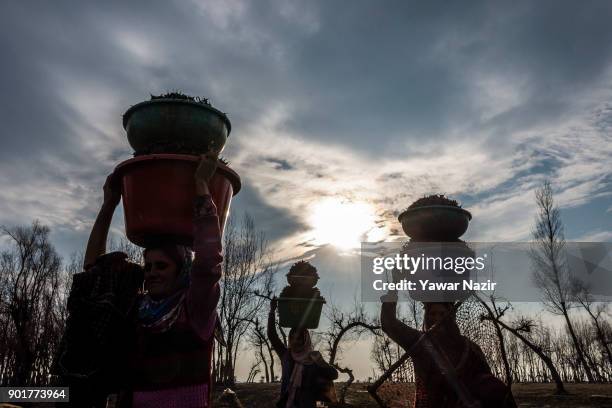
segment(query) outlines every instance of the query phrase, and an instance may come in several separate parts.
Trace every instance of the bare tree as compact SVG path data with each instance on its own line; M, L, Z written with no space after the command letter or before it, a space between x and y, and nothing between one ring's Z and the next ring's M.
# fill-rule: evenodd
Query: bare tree
M410 382L414 381L414 374L412 364L408 354L396 343L392 341L389 337L383 334L382 336L376 337L374 339L371 352L371 358L376 366L377 372L382 375L389 374L384 377L396 382ZM395 363L401 360L406 361L395 368Z
M495 312L490 309L486 302L482 302L483 306L487 309L487 314L480 316L481 320L493 320L504 329L508 331L519 339L535 353L544 363L548 369L556 386L556 394L565 394L567 393L564 387L563 382L551 358L542 346L529 339L529 333L531 333L535 326L532 320L522 317L518 318L514 324L507 324L501 320L505 313L509 309L497 307Z
M559 209L554 201L552 188L550 182L546 181L536 192L536 201L538 208L538 215L533 233L534 245L530 254L534 268L533 278L536 284L543 293L543 301L548 310L552 313L563 316L574 345L577 358L583 368L589 382L594 382L594 378L574 330L569 314L569 309L573 307L571 294L572 284L566 262L563 257L564 253L565 241L562 222Z
M264 371L266 382L272 382L276 380L275 367L274 351L270 343L266 333L266 328L261 323L259 318L256 318L248 322L251 323L251 328L249 338L249 345L256 350L259 356L259 359L264 366Z
M371 320L365 312L364 304L359 302L355 299L353 308L347 313L332 303L327 316L330 322L330 326L322 336L326 342L329 353L329 364L333 366L339 371L348 375L349 379L341 389L339 397L340 402L344 403L348 389L354 381L353 371L347 366L342 368L336 361L339 353L342 351L341 344L342 340L346 341L348 340L357 341L360 337L368 332L376 336L380 336L380 325Z
M606 335L604 327L606 323L604 319L605 313L608 307L606 303L594 301L589 289L583 281L576 279L572 279L572 292L576 301L587 313L592 321L593 327L597 336L597 339L608 360L608 362L612 367L612 352L610 348L610 344L611 340Z
M1 227L1 234L7 241L7 247L0 253L0 274L1 278L0 307L0 326L3 330L0 347L0 381L6 385L44 385L50 383L50 371L52 358L57 348L64 321L58 313L58 300L66 282L62 275L61 260L49 240L49 228L36 221L29 226Z
M231 217L224 232L224 254L223 273L221 281L221 295L218 312L223 330L223 344L219 344L215 358L214 377L217 382L229 385L234 384L236 362L243 339L247 332L251 323L258 315L264 306L265 299L256 294L261 293L268 293L273 283L273 277L275 270L270 255L270 251L263 233L257 230L251 217L246 213L239 227Z
M502 328L498 321L511 306L509 302L504 307L499 307L496 303L496 299L494 295L490 295L488 300L492 303L490 308L483 299L477 297L478 301L482 303L486 310L491 322L492 322L497 336L499 349L506 378L506 383L509 387L513 382L511 369L507 354L504 335L503 334Z
M261 361L262 360L256 359L252 364L249 371L246 382L249 383L253 383L256 376L260 373L261 369L259 367L261 363Z

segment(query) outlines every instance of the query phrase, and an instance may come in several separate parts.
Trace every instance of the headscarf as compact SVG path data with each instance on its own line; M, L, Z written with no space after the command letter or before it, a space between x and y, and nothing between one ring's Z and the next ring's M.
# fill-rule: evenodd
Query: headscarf
M293 368L289 383L289 393L286 405L286 408L293 408L297 389L302 385L303 375L303 370L305 365L309 365L314 363L313 353L314 353L313 347L308 329L301 329L303 347L302 351L296 352L290 348L291 356L294 362Z
M168 244L145 249L144 256L148 250L158 249L162 251L175 262L179 269L178 284L178 288L176 292L168 297L158 300L154 300L149 294L145 292L140 303L138 313L138 319L141 327L151 332L158 333L167 331L174 323L177 319L183 307L185 295L190 284L190 276L192 265L192 253L188 248L180 245Z

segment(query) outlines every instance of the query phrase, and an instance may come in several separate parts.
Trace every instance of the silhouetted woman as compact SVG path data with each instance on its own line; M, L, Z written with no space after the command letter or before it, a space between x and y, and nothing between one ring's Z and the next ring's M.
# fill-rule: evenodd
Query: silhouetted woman
M329 401L325 394L330 383L338 377L338 371L326 362L318 351L314 351L308 330L292 328L289 334L289 348L279 338L276 329L275 314L277 306L277 300L273 298L268 320L267 333L270 341L281 362L282 371L281 384L281 396L277 404L277 408L315 408L317 401Z
M415 394L415 408L453 408L457 407L490 408L512 408L516 407L511 391L506 385L494 376L480 348L473 342L461 335L456 322L454 303L424 303L425 314L424 319L425 331L420 331L406 325L396 317L397 295L394 291L382 297L381 322L382 330L393 340L409 353L414 364L416 389Z
M217 214L207 184L216 170L217 156L202 157L195 174L194 233L194 257L191 249L169 242L161 242L143 250L144 267L127 261L126 254L119 252L105 254L107 235L114 211L120 200L120 193L109 175L104 188L104 202L90 235L84 261L85 272L75 275L68 307L70 314L58 364L63 377L71 387L71 404L78 407L104 406L107 394L117 397L116 406L137 408L208 407L210 403L213 334L217 318L216 307L220 293L218 282L221 276L221 239Z

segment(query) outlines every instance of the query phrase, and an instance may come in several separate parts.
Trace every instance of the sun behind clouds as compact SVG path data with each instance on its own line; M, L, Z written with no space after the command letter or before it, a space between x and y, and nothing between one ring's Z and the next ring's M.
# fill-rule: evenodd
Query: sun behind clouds
M320 245L331 244L342 250L346 250L359 247L361 241L366 240L381 239L385 233L376 224L376 211L372 205L364 202L354 202L337 198L326 198L313 205L309 219L315 243Z

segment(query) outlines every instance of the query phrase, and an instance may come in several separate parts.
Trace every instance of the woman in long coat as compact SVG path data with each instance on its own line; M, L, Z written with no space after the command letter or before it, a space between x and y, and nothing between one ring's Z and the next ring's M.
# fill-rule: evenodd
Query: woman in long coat
M382 297L381 322L382 330L410 354L415 369L415 408L516 408L511 389L493 375L484 355L478 345L461 335L456 322L454 303L424 303L425 314L424 331L417 330L407 325L396 317L397 292L392 292Z
M120 252L106 253L106 241L113 213L120 200L120 193L111 175L104 186L104 201L89 238L84 261L85 272L75 275L68 304L69 314L66 331L56 366L66 384L71 386L71 405L80 407L103 407L110 399L115 406L139 408L210 407L213 334L217 320L216 307L220 293L218 282L221 276L221 237L216 209L208 189L208 182L216 170L217 156L203 156L195 174L194 231L193 251L170 241L160 241L147 247L143 252L144 266L128 262L126 254ZM159 199L165 199L161 190Z
M326 362L318 351L314 351L308 330L304 328L292 328L289 333L289 348L281 341L276 330L275 314L277 307L277 299L272 299L267 328L268 337L276 353L280 357L282 370L281 385L281 395L277 404L277 408L315 408L317 401L329 401L329 395L325 395L334 387L332 383L338 376L338 371Z

